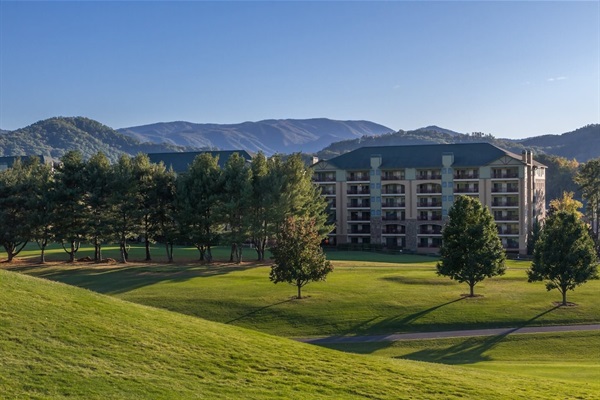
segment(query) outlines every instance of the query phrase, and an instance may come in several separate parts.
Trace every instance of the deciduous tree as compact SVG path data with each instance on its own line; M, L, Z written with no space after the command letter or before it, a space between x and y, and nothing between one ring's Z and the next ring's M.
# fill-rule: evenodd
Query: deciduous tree
M598 279L597 265L598 261L593 242L584 223L575 212L562 210L553 213L546 219L540 237L535 246L533 262L527 273L529 282L540 281L546 281L546 290L558 289L562 296L562 305L567 305L567 291L572 290L591 279Z
M474 286L486 278L504 274L505 270L505 253L493 217L488 209L483 206L478 200L467 196L458 196L452 207L449 211L448 220L442 231L441 261L437 265L437 273L462 283L466 282L470 289L470 297L474 297Z
M297 286L297 298L302 299L301 289L307 284L314 281L323 281L334 268L326 258L320 245L323 235L319 233L318 225L312 219L297 217L289 217L284 222L276 237L276 246L271 249L275 263L271 268L270 279L273 283L284 282Z
M581 167L575 178L575 182L578 184L586 203L585 206L585 214L590 223L598 254L600 256L600 158L596 158L588 161Z

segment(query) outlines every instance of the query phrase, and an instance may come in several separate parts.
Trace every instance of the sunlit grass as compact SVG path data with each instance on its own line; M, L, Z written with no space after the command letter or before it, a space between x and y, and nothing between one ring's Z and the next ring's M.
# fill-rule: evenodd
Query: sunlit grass
M460 398L499 399L594 398L596 387L576 385L564 380L518 376L510 373L479 371L460 367L348 354L170 312L130 303L77 288L0 270L0 393L2 398L52 399L67 398L96 399L126 399L141 398L164 399L186 398L279 399L363 398L382 399L456 399Z

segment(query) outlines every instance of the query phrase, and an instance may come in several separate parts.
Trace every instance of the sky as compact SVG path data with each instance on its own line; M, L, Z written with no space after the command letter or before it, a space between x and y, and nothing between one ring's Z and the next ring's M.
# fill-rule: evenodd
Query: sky
M180 120L198 123L235 123L273 119L322 117L341 120L369 120L399 131L435 125L460 132L485 132L504 139L563 133L600 121L600 1L538 1L348 2L154 2L25 2L0 0L0 128L13 130L53 116L85 116L116 128Z

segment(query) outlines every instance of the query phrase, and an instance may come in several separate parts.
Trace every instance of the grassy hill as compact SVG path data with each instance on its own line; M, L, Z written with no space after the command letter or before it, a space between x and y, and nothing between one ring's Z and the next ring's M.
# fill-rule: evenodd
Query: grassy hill
M74 287L0 270L0 392L4 398L55 399L59 398L114 399L150 398L157 399L196 398L316 399L320 398L427 399L450 399L459 398L502 399L593 398L596 387L579 387L560 380L516 377L512 374L469 370L460 367L346 354L242 329L126 302Z

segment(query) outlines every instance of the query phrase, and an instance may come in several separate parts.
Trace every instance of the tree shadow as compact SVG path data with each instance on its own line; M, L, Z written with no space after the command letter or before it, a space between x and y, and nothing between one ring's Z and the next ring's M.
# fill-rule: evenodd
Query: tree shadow
M181 282L200 277L212 277L255 268L262 266L264 264L256 263L230 264L226 263L212 264L187 264L183 265L159 264L124 264L64 263L59 267L40 264L33 266L17 266L6 269L91 290L99 293L112 295L124 293L146 286L152 285L161 282Z
M224 323L229 324L231 324L235 322L254 315L259 313L262 311L279 305L290 302L297 298L293 297L292 297L291 298L265 306L256 309L238 317L233 319L226 322Z
M559 308L559 306L555 306L520 324L516 327L508 330L501 334L488 337L469 337L465 340L457 344L441 349L428 349L420 350L397 358L429 362L433 362L456 365L457 364L469 364L484 361L489 361L490 357L485 353L500 343L516 331L531 324L535 320Z

